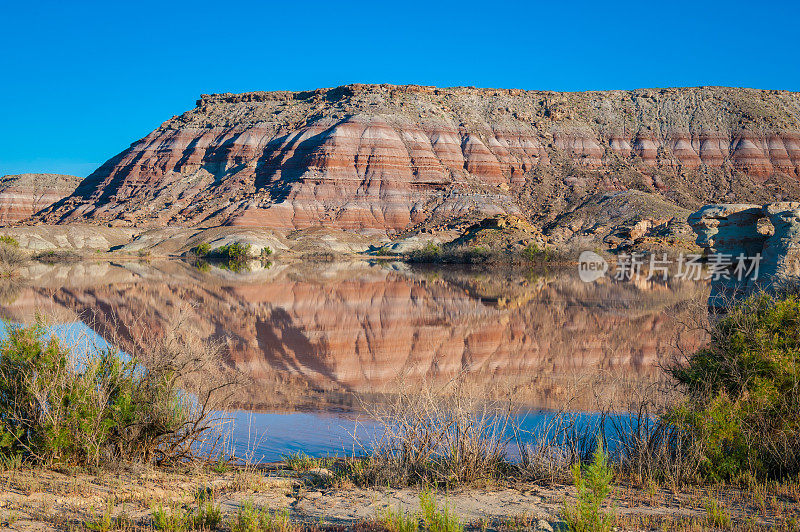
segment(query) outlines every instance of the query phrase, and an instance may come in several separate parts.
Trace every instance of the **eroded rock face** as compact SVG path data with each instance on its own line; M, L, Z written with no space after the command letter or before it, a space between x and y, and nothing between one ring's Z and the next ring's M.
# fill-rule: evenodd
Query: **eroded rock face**
M764 205L764 213L774 228L774 234L766 239L762 253L763 261L760 278L765 282L773 282L785 279L800 279L800 202L780 202Z
M593 193L636 187L666 195L686 208L730 196L761 203L780 196L800 196L797 178L800 173L800 98L796 93L744 89L700 88L575 93L382 85L352 85L304 92L267 92L203 95L196 108L170 120L95 171L66 203L50 210L45 217L48 222L87 220L128 224L227 224L293 230L320 225L344 229L406 230L433 221L509 213L549 223ZM733 129L718 124L742 124Z
M741 296L750 292L754 283L758 280L758 273L748 274L737 272L736 268L740 263L739 256L749 268L752 263L752 259L761 253L767 235L758 231L758 221L764 217L760 206L747 204L723 204L706 206L689 216L688 222L698 236L696 242L712 256L720 259L709 259L720 264L711 267L715 269L707 274L712 277L709 306L713 308L724 308Z
M764 217L761 206L749 204L721 204L706 206L689 216L688 222L697 234L697 244L713 253L726 254L735 256L742 252L749 257L761 252L767 235L758 232L758 220Z
M6 175L0 178L0 224L13 223L25 219L69 195L76 189L82 179L76 176L57 174L19 174L17 175Z
M726 256L732 261L725 274L712 281L711 304L715 306L724 305L755 290L762 289L770 290L783 281L800 281L800 202L776 202L764 205L734 204L708 205L689 216L688 221L697 234L697 244L708 251L713 261L714 256ZM746 275L741 276L736 271L738 256L746 257ZM751 268L753 262L750 258L756 258L757 268Z

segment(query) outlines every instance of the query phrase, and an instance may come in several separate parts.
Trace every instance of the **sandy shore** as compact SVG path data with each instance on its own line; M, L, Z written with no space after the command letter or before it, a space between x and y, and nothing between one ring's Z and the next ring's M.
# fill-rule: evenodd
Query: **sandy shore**
M206 468L162 469L140 466L95 474L77 470L58 471L21 469L0 474L0 520L5 530L97 530L104 517L115 518L112 528L153 529L153 511L159 507L190 509L196 506L197 493L210 493L223 515L219 529L227 530L243 504L251 502L257 507L287 511L297 529L322 530L362 529L385 530L380 517L389 509L419 510L419 488L394 489L386 487L360 488L341 481L331 481L328 470L292 471L274 467L213 472ZM733 529L772 529L795 530L800 514L800 496L797 483L769 486L753 490L702 488L681 489L680 493L665 487L616 487L613 496L618 530L693 530L714 529L709 523L709 501L713 499L731 519ZM437 492L436 497L441 506L448 506L470 530L557 530L564 526L559 516L565 500L572 501L574 489L567 485L510 481Z

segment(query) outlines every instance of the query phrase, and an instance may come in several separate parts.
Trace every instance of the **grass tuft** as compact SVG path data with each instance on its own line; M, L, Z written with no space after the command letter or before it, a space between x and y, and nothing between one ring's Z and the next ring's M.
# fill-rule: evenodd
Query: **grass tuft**
M706 501L705 505L706 515L706 519L708 526L725 529L731 528L732 520L730 513L713 497L709 497Z
M252 500L248 500L243 503L235 517L230 524L231 532L289 532L300 529L300 527L292 523L287 509L272 512L268 509L256 508Z
M453 511L446 504L440 509L437 503L433 491L427 488L420 492L419 499L421 510L421 516L426 530L430 532L463 532L464 527Z

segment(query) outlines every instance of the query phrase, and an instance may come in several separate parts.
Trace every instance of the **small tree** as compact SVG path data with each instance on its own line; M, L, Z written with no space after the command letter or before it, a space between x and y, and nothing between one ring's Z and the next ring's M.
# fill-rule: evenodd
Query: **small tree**
M598 443L591 463L584 467L579 461L572 466L572 473L577 493L577 501L572 505L565 503L562 516L569 530L573 532L585 532L610 531L614 520L613 512L604 512L600 509L604 501L611 493L614 471L608 460L608 456L604 449L603 438L598 434Z

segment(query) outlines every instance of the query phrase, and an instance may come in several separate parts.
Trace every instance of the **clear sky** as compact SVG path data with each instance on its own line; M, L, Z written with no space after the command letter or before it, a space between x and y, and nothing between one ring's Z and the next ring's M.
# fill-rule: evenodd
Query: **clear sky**
M723 85L800 90L800 8L796 2L749 1L587 2L556 0L544 2L461 1L390 2L238 1L105 0L101 2L0 0L0 174L28 172L59 172L83 176L172 116L191 109L200 93L328 87L355 82L564 90L571 91L674 86Z

